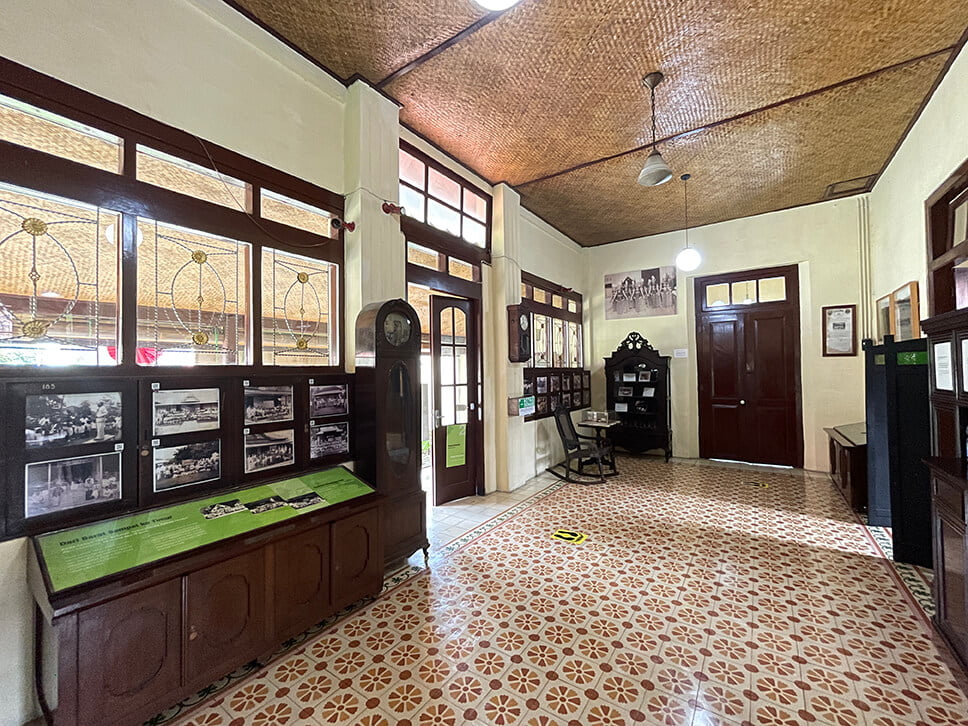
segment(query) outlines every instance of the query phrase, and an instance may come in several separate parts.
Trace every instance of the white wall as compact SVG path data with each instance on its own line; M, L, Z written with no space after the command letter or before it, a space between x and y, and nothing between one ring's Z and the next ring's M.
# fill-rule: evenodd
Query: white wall
M963 49L951 67L913 128L870 194L870 224L872 243L872 294L875 299L885 295L911 280L918 280L922 319L928 316L926 281L927 258L924 201L968 156L968 49Z
M684 242L681 231L586 250L587 287L592 319L590 361L593 373L593 407L605 406L603 358L609 356L630 331L638 331L663 354L671 356L675 348L688 348L688 357L671 360L673 451L679 457L698 457L698 410L694 295L693 281L698 276L792 264L800 265L801 366L805 468L827 470L826 438L821 428L864 420L863 357L822 358L821 306L859 303L859 200L846 199L736 220L690 230L690 240L703 255L703 263L695 273L678 273L678 314L671 316L605 321L604 316L604 274L671 265Z
M219 0L5 0L0 25L1 55L336 192L344 193L343 115L346 88L259 29ZM26 587L24 539L0 544L0 726L18 726L38 714L32 687L32 601Z

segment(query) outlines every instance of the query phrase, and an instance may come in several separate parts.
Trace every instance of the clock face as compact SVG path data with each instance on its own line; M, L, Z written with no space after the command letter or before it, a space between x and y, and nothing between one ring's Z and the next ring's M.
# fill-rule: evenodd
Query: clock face
M398 312L390 312L386 317L384 323L384 333L387 340L391 345L400 346L409 341L411 336L411 322L408 317Z
M520 314L520 327L523 331L527 331L529 326L529 318L527 314Z

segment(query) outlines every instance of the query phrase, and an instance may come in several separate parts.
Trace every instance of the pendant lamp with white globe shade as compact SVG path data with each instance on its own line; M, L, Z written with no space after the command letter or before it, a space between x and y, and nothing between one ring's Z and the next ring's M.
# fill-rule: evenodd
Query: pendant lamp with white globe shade
M685 246L678 254L675 261L677 268L685 272L691 272L697 269L702 261L702 257L698 250L689 246L688 235L689 230L688 211L688 200L687 183L691 176L690 174L684 174L679 178L683 181L684 199L685 239Z
M651 99L652 125L652 150L636 181L640 185L649 187L661 185L669 181L672 177L672 171L662 157L657 148L656 139L655 108L655 87L664 80L664 75L657 71L646 75L643 79L643 84L650 89Z

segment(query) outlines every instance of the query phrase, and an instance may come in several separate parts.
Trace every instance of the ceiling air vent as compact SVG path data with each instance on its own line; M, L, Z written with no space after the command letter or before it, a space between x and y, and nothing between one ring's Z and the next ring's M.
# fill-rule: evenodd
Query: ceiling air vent
M833 199L870 191L876 179L877 175L873 174L871 175L834 183L829 185L825 190L823 198L825 200Z

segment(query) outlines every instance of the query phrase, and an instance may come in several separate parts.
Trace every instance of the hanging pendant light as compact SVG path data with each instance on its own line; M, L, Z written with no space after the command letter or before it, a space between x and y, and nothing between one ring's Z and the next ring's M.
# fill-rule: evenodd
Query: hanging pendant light
M675 261L676 266L681 270L685 272L690 272L696 270L702 262L702 257L698 250L689 246L688 234L689 230L688 211L688 200L687 183L691 176L690 174L684 174L680 178L683 182L684 198L685 238L685 246L678 254Z
M655 109L655 87L664 80L664 75L657 71L646 75L643 79L643 84L650 89L652 118L652 149L637 179L639 185L650 187L660 185L669 181L672 177L672 172L657 149L656 136Z

